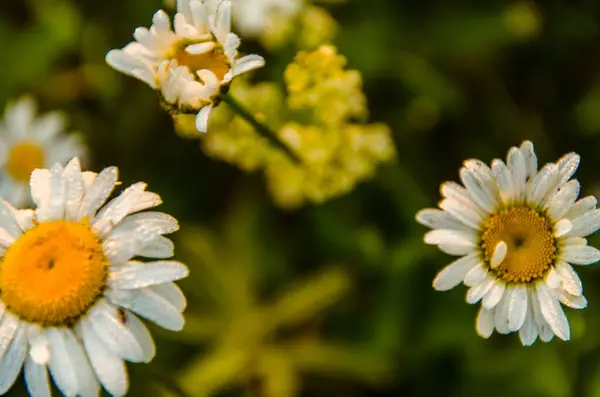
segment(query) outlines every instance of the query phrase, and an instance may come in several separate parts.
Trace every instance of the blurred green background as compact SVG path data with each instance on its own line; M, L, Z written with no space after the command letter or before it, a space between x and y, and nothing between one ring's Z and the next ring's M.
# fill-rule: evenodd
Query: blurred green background
M584 195L600 193L600 3L595 1L551 2L352 0L323 5L340 24L334 43L349 60L349 68L361 70L373 120L390 124L399 155L396 164L380 166L376 176L345 197L293 211L281 211L271 201L262 178L206 157L196 142L175 135L171 118L161 110L155 94L140 82L111 70L103 61L108 50L126 45L136 26L149 26L153 13L164 5L158 0L27 0L0 2L0 106L26 92L37 96L42 110L62 109L91 148L90 169L118 165L124 184L142 180L163 197L162 210L179 218L182 230L175 235L176 258L188 264L192 275L181 284L189 300L186 329L178 334L151 327L157 341L158 355L150 365L130 365L131 396L249 396L264 397L311 396L512 396L527 397L600 396L600 274L596 267L578 268L589 304L585 311L566 310L572 329L572 341L522 347L516 334L481 339L473 329L477 307L464 303L465 287L437 294L430 285L434 276L451 258L422 243L423 228L414 222L415 212L437 204L439 183L455 179L463 159L504 157L509 147L532 139L542 164L573 150L583 155L578 175ZM276 51L246 39L241 50L265 55L268 65L257 78L281 81L281 66L294 59L293 45ZM7 395L26 395L22 380ZM592 237L590 243L599 247L600 237Z

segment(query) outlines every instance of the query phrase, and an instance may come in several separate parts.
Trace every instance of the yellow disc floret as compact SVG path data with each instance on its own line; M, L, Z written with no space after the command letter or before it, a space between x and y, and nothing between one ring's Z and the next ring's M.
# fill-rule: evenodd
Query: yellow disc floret
M93 304L101 293L105 285L109 263L103 252L101 242L86 224L66 221L53 221L39 224L19 237L7 251L0 267L0 297L10 311L19 317L29 322L50 326L60 326L75 320L86 312Z
M191 73L195 74L196 71L201 70L210 70L216 76L219 81L222 81L227 72L230 70L230 65L228 60L224 53L223 49L219 46L215 46L212 50L201 54L190 54L183 48L176 51L173 58L177 60L178 64L182 66L187 66Z
M484 223L481 238L481 247L484 259L493 274L507 282L530 282L544 277L554 264L557 248L557 243L554 234L553 222L543 213L526 206L518 206L500 210L490 215ZM502 241L507 244L507 253L502 263L492 269L490 262L497 245Z
M13 146L8 154L6 166L9 175L14 179L20 182L28 182L32 171L37 168L43 168L45 161L45 157L44 152L40 146L33 142L22 142Z

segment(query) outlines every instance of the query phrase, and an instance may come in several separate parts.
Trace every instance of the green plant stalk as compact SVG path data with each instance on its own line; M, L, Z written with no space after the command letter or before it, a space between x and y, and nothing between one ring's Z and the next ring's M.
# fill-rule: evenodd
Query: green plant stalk
M257 132L268 140L271 145L280 149L297 164L301 164L303 162L298 155L288 147L285 143L280 140L275 132L271 128L257 120L251 112L246 109L243 105L230 95L227 94L222 96L222 101L228 105L238 115L251 125Z

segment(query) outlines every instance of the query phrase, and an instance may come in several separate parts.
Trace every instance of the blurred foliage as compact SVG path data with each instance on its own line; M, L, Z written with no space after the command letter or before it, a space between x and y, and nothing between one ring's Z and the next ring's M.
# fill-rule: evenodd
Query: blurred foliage
M464 303L462 287L443 294L432 291L431 279L451 259L422 243L423 228L413 222L416 210L436 204L440 182L457 179L457 170L466 157L488 161L525 139L532 139L542 164L574 149L583 156L578 175L584 194L599 194L600 106L600 4L594 1L452 1L348 0L304 8L304 28L294 25L289 32L296 42L284 40L278 45L261 40L245 40L241 50L265 55L268 65L253 76L254 93L247 94L252 107L263 108L267 120L280 117L285 70L300 48L312 50L330 39L348 60L347 70L359 70L369 107L369 122L384 122L392 129L398 161L378 168L371 180L361 183L353 192L321 205L307 205L296 211L283 212L273 205L263 179L205 155L196 143L175 134L171 117L161 111L156 96L141 83L113 71L103 62L107 50L127 44L135 27L148 25L154 12L164 5L158 0L28 0L0 3L0 106L26 92L38 97L43 111L58 109L69 115L71 129L82 131L90 147L92 169L117 164L125 184L142 179L164 198L163 209L182 221L175 254L191 267L192 276L181 284L189 298L188 325L181 334L153 328L159 354L150 365L131 365L131 396L195 395L240 396L437 396L600 397L600 273L593 267L580 269L589 306L581 312L566 310L572 327L572 341L522 347L514 334L481 340L473 330L477 308ZM231 132L238 131L241 148L251 132L239 121L230 121ZM245 169L256 168L251 151L240 166ZM8 395L26 395L22 381ZM235 81L231 90L242 91L247 82ZM211 145L208 134L201 144ZM597 235L589 244L600 245Z

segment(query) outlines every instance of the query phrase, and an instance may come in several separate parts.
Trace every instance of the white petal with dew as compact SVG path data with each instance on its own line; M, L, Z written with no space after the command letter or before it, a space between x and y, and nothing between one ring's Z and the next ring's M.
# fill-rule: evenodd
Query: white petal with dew
M567 211L566 218L571 219L577 218L587 212L592 210L596 208L597 200L594 196L588 196L579 200Z
M481 305L487 309L493 309L500 301L505 293L506 285L503 281L496 280L492 287L489 291L484 297Z
M482 337L487 339L492 335L494 328L494 311L486 309L482 306L478 314L476 321L476 330L478 334Z
M27 387L29 394L33 397L51 397L51 395L48 372L46 366L38 364L30 357L27 357L25 361L24 374Z
M555 335L566 341L570 339L570 326L562 308L558 300L547 286L543 283L539 283L536 285L537 297L538 297L542 314Z
M559 299L561 303L568 307L575 309L583 309L587 307L587 302L586 298L582 295L578 295L578 296L570 294L563 290L559 290Z
M567 235L570 237L585 237L597 231L600 227L600 209L596 209L587 212L580 216L576 218L572 219L573 227Z
M561 237L566 235L572 230L573 226L572 222L569 220L565 218L564 218L555 224L554 229L555 229L554 233L556 237Z
M131 332L128 327L124 324L117 308L116 308L104 300L101 300L91 309L88 315L80 321L88 321L93 328L99 338L102 340L106 347L119 356L128 361L135 362L144 362L144 352L136 338Z
M496 159L492 161L492 172L495 178L499 188L500 192L500 196L503 203L507 204L513 201L515 194L515 188L510 170L502 160Z
M533 178L528 184L527 193L527 200L531 203L543 203L547 197L547 194L551 193L556 185L558 178L558 165L551 163L544 166Z
M107 348L98 336L90 323L83 321L79 329L82 341L87 352L90 362L95 373L103 387L113 396L123 396L127 393L129 385L127 371L123 359Z
M187 277L189 271L187 267L181 263L176 261L157 261L144 263L136 262L131 262L126 266L109 274L108 285L114 289L135 289L178 280Z
M538 328L535 322L533 313L532 304L528 304L526 315L523 325L519 328L519 336L523 346L531 346L536 340L538 336Z
M511 331L515 331L521 328L525 320L528 304L527 288L522 285L518 285L511 288L508 297L508 329Z
M485 265L478 260L477 263L472 269L468 271L464 279L464 284L467 286L472 287L478 284L484 280L488 275L488 271Z
M432 229L452 229L475 232L475 230L461 222L450 214L440 209L431 209L423 209L417 213L416 218L417 222Z
M111 301L117 305L125 308L149 320L166 329L174 331L180 331L183 327L184 323L184 319L179 309L173 305L161 295L149 288L134 290L109 290L106 295Z
M478 253L472 253L451 263L438 273L433 282L434 289L441 291L445 291L453 288L459 284L464 280L467 273L476 266L479 264Z
M470 288L467 293L466 300L468 304L474 304L480 301L488 292L493 286L495 282L494 276L488 275L482 282Z
M572 267L567 263L563 261L558 261L556 267L557 272L561 278L561 285L564 290L569 293L577 296L582 295L583 291L583 287L581 281L579 277Z
M22 322L17 329L11 344L0 362L0 395L4 394L11 388L20 372L24 363L27 351L27 341L26 324Z
M600 260L600 251L594 247L588 246L567 246L562 249L562 259L567 262L580 265L587 265L592 264Z
M507 254L508 248L507 244L504 241L500 241L496 246L493 253L490 263L491 268L494 269L501 265L505 258Z
M552 219L559 219L567 214L567 212L576 201L580 190L580 185L577 180L573 180L562 186L546 203L546 206Z
M197 130L202 133L206 133L208 131L208 127L209 117L212 110L212 104L209 104L205 106L197 113L195 124Z

